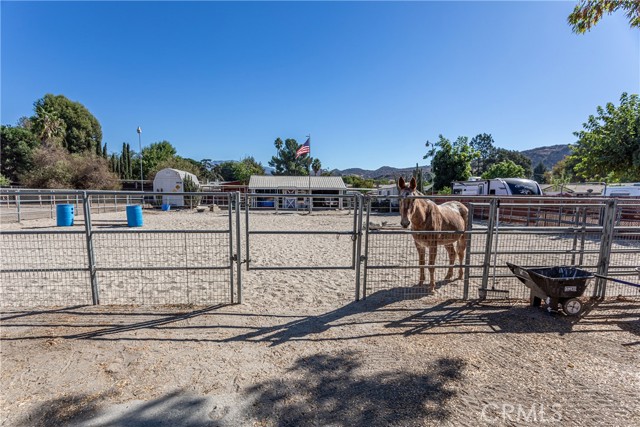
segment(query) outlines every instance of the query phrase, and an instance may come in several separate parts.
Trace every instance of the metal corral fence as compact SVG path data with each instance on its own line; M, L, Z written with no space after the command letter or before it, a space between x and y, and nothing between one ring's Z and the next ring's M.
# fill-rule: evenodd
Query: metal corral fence
M329 205L343 206L335 213L351 215L344 229L322 228L323 222L331 222L331 215L324 213L321 221L311 216L306 229L293 228L287 219L293 215L309 215L308 209L327 204L327 195L286 195L297 200L286 210L283 203L271 207L256 203L284 195L227 193L185 193L189 205L214 202L209 208L216 215L200 216L205 225L189 229L166 221L162 228L128 228L122 211L128 204L142 204L146 216L160 215L162 196L176 193L104 192L62 191L48 192L21 190L0 192L0 196L42 202L48 218L54 218L48 203L69 203L77 206L75 226L1 230L0 301L6 306L93 304L206 304L241 302L241 264L246 263L246 270L355 270L355 299L380 292L401 294L405 297L421 297L427 293L427 286L418 286L419 262L412 231L390 225L399 222L398 214L377 215L372 208L377 198L356 193L330 196ZM530 291L511 274L506 265L508 261L526 268L572 265L600 274L629 281L638 281L635 270L640 264L640 200L533 197L424 197L440 203L447 200L460 200L470 209L463 262L455 261L453 280L462 271L461 280L444 281L449 267L449 257L442 247L437 249L435 297L465 299L479 296L527 299ZM640 296L637 288L599 279L591 284L586 296ZM268 241L276 237L288 238L287 253L255 252L256 244L269 248ZM341 265L322 264L322 254L317 248L346 254ZM271 215L272 225L266 229L255 229L250 219L255 215ZM240 219L244 207L246 226L242 239ZM91 215L97 213L108 213L95 220ZM303 256L314 256L313 263Z
M450 267L449 256L443 247L438 247L435 264L436 286L434 293L436 297L461 299L485 297L528 299L530 290L516 279L507 268L506 261L528 268L567 265L576 266L592 272L637 283L638 277L635 268L640 265L640 202L611 199L586 200L547 198L492 198L418 197L434 200L439 203L450 200L462 201L469 209L469 221L465 234L466 246L461 280L444 280ZM430 292L427 286L428 278L423 286L418 286L420 266L413 236L418 234L429 235L455 234L455 232L441 232L423 231L418 233L395 226L378 225L372 222L369 207L365 224L363 297L378 292L399 292L408 298L422 296ZM597 278L591 283L585 294L598 297L611 296L640 296L640 289ZM460 264L456 258L452 279L458 278ZM365 201L370 208L375 198L369 195Z
M136 193L74 192L56 192L55 200L76 200L80 208L73 227L0 230L0 245L2 256L0 268L0 298L2 306L51 306L83 304L210 304L241 302L241 280L237 255L240 251L239 211L232 210L236 193L210 194L216 197L227 197L226 209L218 212L218 221L205 228L195 229L153 229L127 226L125 219L92 221L92 211L97 208L105 197L114 200L141 200ZM185 193L185 197L198 197L201 193ZM155 211L147 205L147 216Z

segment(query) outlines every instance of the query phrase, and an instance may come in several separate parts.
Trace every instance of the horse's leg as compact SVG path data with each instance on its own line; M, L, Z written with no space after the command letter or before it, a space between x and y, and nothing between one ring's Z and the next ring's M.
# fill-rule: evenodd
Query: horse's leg
M416 247L418 252L419 258L419 264L420 268L419 275L420 273L419 281L419 285L423 285L425 280L424 263L425 265L425 247L421 245L419 245L416 241Z
M458 278L461 279L463 278L463 268L466 249L466 235L463 234L457 243L457 252L459 263L459 271Z
M455 262L456 252L456 250L453 243L449 243L451 244L446 244L445 247L449 255L449 259L450 265L448 272L444 280L448 280L452 278L453 272L453 266Z
M430 283L431 290L432 292L435 288L435 269L434 267L436 258L437 250L437 245L432 245L430 246L429 247L429 263Z

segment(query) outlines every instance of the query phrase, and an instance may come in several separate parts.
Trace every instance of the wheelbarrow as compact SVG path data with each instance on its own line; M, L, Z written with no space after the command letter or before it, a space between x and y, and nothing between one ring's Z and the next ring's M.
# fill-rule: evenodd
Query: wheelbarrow
M595 275L587 271L572 267L531 268L527 269L511 263L507 263L507 265L514 275L531 290L532 306L540 306L542 299L546 302L548 312L556 311L560 304L565 314L572 316L578 315L583 309L583 303L577 298L581 297L586 289L589 280L594 278Z

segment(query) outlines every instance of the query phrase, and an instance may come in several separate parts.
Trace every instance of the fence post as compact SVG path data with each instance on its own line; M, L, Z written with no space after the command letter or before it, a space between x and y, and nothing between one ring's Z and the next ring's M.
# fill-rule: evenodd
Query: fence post
M235 207L236 205L236 244L237 254L236 258L237 270L237 288L238 304L242 304L242 292L241 253L241 224L240 220L241 200L241 194L238 190L235 195L236 199ZM246 204L245 208L248 212L248 207Z
M87 247L88 263L90 276L92 295L92 301L94 305L100 304L95 262L95 257L93 245L91 220L90 203L89 197L86 192L83 192L83 207Z
M575 209L574 225L575 227L573 231L573 239L572 252L571 265L575 266L576 253L577 247L578 237L580 222L580 214L581 208L577 207Z
M364 215L366 208L366 216L364 228L365 232L364 247L364 253L361 257L363 264L364 271L362 283L362 298L366 300L367 294L367 269L368 263L369 245L370 223L370 217L371 205L372 199L368 195L365 200L363 196L363 200L364 202L361 208L363 210L361 215Z
M472 233L468 233L465 240L466 240L465 262L464 276L463 299L466 300L469 298L469 291L470 265L471 253L470 255L471 245ZM474 209L474 204L470 202L469 207L468 219L465 233L466 231L472 231L473 227Z
M354 195L353 201L356 206L357 223L356 228L357 229L355 263L356 270L355 274L356 278L355 301L360 301L360 294L361 284L360 280L361 264L362 243L363 228L362 223L364 201L364 197L360 192Z
M20 195L18 192L14 199L16 201L17 213L18 222L21 222L21 212L20 199Z
M488 279L491 261L491 256L493 249L493 238L494 230L496 219L497 199L493 198L490 202L489 218L488 218L486 242L483 265L482 286L481 284L482 289L488 289Z
M600 275L607 276L610 261L611 249L613 241L613 234L615 230L615 223L617 207L617 200L614 198L606 201L605 211L600 249L597 272ZM602 299L606 296L606 279L597 278L594 290L594 296L598 297Z

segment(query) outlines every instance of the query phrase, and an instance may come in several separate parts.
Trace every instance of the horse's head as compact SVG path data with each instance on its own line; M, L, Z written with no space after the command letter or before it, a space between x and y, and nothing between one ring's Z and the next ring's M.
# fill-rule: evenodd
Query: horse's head
M401 218L401 226L404 228L408 228L411 222L410 218L413 216L415 205L415 199L409 197L417 195L416 191L417 183L414 176L408 184L407 184L402 176L398 181L399 199L399 206Z

